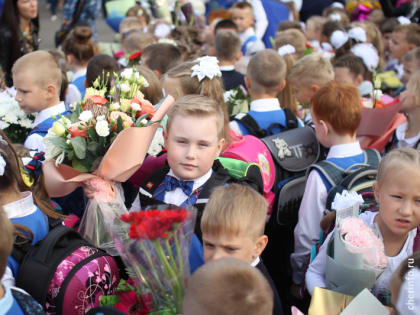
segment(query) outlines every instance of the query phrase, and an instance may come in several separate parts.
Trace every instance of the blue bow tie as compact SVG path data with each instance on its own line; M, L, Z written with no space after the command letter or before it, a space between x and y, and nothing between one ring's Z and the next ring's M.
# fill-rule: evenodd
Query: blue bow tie
M167 175L164 180L165 184L165 190L168 191L172 191L176 189L177 187L181 188L185 195L190 196L193 190L194 181L181 181L174 177Z

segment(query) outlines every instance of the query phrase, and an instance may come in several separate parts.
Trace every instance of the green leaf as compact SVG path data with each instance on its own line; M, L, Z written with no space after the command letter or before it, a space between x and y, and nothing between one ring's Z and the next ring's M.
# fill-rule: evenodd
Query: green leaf
M93 128L88 128L87 135L88 133L88 138L94 141L98 139L96 138L98 137L95 129Z
M117 120L117 133L121 132L123 128L123 121L121 117L119 116Z
M90 171L90 165L86 165L88 164L88 161L84 160L79 160L76 158L72 160L72 167L76 170L80 172L86 173Z
M70 140L74 150L74 152L77 158L82 160L85 159L86 155L86 150L87 144L86 146L86 141L83 137L77 136L79 137L75 137Z
M147 119L147 117L151 114L147 113L145 114L144 114L137 119L135 123L135 126L138 127L140 126L141 122L143 119Z
M47 141L48 141L53 145L63 150L67 149L66 139L62 137L58 137L59 136L55 137L46 137Z
M119 297L116 295L109 295L105 296L105 295L100 297L100 306L113 306L119 302Z
M96 142L89 142L87 146L87 150L94 155L96 155L97 151L99 147L99 144Z
M69 151L67 155L67 157L69 160L73 160L75 158L75 154L73 150L71 151Z

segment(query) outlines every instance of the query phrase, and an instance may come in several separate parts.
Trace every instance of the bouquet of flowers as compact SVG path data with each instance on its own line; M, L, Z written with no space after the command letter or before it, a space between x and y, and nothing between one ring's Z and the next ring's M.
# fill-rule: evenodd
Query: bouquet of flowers
M148 314L164 314L173 315L182 313L182 302L184 294L184 285L185 279L189 274L189 250L194 229L196 213L194 209L171 208L162 210L153 209L151 210L130 212L121 216L121 221L119 225L115 224L113 230L117 249L128 267L129 273L136 283L135 289L139 303L131 306L135 314L143 314L147 305ZM153 303L144 303L145 299L150 301L150 295Z
M238 114L241 113L247 113L249 110L249 104L250 100L247 92L244 87L240 86L238 87L225 92L224 95L225 102L228 110L229 116L233 116Z
M364 222L355 216L346 216L339 213L340 209L337 210L337 221L335 231L328 244L327 251L326 279L327 289L350 295L355 296L365 288L371 289L374 285L377 279L387 266L387 260L384 251L384 244ZM356 203L357 207L346 207L345 212L350 213L359 208L359 203L356 198Z
M105 76L95 81L94 88L87 89L85 99L74 106L72 114L60 117L53 125L44 139L46 150L45 158L48 162L43 166L47 178L45 182L48 193L53 197L63 196L70 193L83 182L94 192L94 197L89 203L80 224L79 231L86 239L96 246L105 249L112 255L117 254L109 232L115 217L127 212L123 200L123 193L121 187L116 182L126 181L141 165L161 119L174 100L169 96L155 113L155 106L143 98L140 88L149 84L135 69L125 69L120 76L114 74L114 87L108 92L106 86L112 75ZM108 93L109 99L103 97Z
M34 119L33 115L27 115L20 109L19 105L16 101L12 96L6 95L6 91L0 94L0 129L2 129L13 143L23 143L31 129Z

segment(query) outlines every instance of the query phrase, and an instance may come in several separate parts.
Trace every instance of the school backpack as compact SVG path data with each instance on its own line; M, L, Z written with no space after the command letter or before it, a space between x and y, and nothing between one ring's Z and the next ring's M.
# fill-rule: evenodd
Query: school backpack
M25 315L45 315L45 312L40 304L34 300L31 296L11 287L11 292L13 297ZM8 312L11 312L10 308Z
M57 224L50 231L44 239L36 244L14 245L12 255L20 264L19 270L16 280L16 285L26 291L43 306L48 314L60 314L64 315L83 314L91 308L99 306L100 296L113 294L120 280L119 271L115 260L105 252L92 246L75 231L61 224Z

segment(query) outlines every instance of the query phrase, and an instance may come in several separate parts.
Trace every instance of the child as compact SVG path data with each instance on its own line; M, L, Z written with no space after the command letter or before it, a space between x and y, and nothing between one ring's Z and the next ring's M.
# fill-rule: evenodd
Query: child
M417 233L417 228L420 224L420 208L418 203L420 187L420 152L411 148L404 148L394 150L386 155L381 162L377 174L377 182L373 185L375 198L380 207L378 212L365 212L358 216L383 241L388 263L387 267L377 279L372 291L375 296L385 305L390 305L390 285L391 277L402 261L413 254L413 243ZM325 287L325 273L327 244L333 233L330 233L321 247L319 252L314 261L310 264L306 277L306 286L311 294L315 286Z
M311 112L317 137L321 144L330 149L326 160L345 169L355 164L364 162L365 156L355 135L361 120L361 112L360 95L356 87L349 84L332 81L318 90L311 100ZM292 289L294 295L299 296L296 291L303 282L311 248L319 238L321 232L320 223L324 213L328 191L331 187L327 187L327 182L317 170L312 170L308 176L302 201L299 210L298 222L294 231L294 251L290 258L293 271L292 278L294 285Z
M123 44L124 39L128 37L131 33L138 31L143 31L144 25L144 21L142 21L136 16L126 16L121 22L119 26L119 31L121 38L121 44Z
M51 54L45 51L37 51L25 55L17 60L12 69L14 84L17 91L16 100L22 109L27 113L38 113L33 125L32 131L29 134L24 143L27 148L31 150L37 150L40 152L45 152L45 146L43 142L43 138L46 134L49 128L53 125L54 121L51 116L67 113L64 102L60 102L59 98L62 79L62 74L60 69Z
M260 256L267 244L268 239L264 232L268 206L266 200L252 188L237 184L230 184L229 186L219 187L214 189L204 211L201 223L201 228L203 235L204 259L206 263L225 257L231 257L238 258L259 269L266 278L272 288L274 295L274 305L273 314L281 314L283 313L280 299L273 281L268 273L266 268L261 260Z
M130 33L127 37L126 36L122 42L122 46L125 53L126 54L130 55L138 51L142 50L146 47L156 42L156 41L155 37L151 34L149 33L145 33L141 31L137 31Z
M230 30L234 32L234 33L238 33L238 29L237 25L231 20L229 19L226 19L218 21L214 28L214 38L220 30Z
M162 85L160 81L154 72L148 68L144 66L136 66L137 69L142 76L147 80L148 84L148 86L143 86L140 90L144 95L144 99L148 100L153 104L158 104L160 100L162 100L163 96L162 89Z
M306 39L303 33L295 29L287 29L289 30L282 31L277 33L274 42L274 49L277 50L281 47L288 44L293 46L295 48L295 52L294 54L297 60L303 57L306 49Z
M76 26L69 34L63 44L62 48L65 54L68 66L74 72L71 84L72 83L77 88L80 94L79 100L84 99L86 72L88 61L97 54L98 50L97 44L93 42L92 31L89 27L83 26Z
M405 54L402 61L404 73L403 71L402 81L405 84L407 84L411 76L415 71L420 70L420 47L418 47L414 49Z
M179 49L175 46L171 44L163 43L156 43L146 47L143 52L141 58L142 60L142 64L149 68L156 74L159 79L170 69L181 63L181 53Z
M394 273L391 280L391 294L392 304L394 307L393 314L410 315L414 315L418 313L415 311L420 309L420 297L414 293L420 291L420 251L416 251L415 253L403 261Z
M208 263L196 271L188 281L185 295L183 303L183 315L230 315L234 314L249 315L272 315L273 305L272 291L266 279L256 270L241 260L232 258L224 258Z
M267 130L271 124L278 123L287 128L286 119L286 114L278 100L276 95L285 87L286 65L282 57L273 50L265 50L258 53L251 58L247 70L247 75L245 78L245 83L249 92L251 97L250 110L248 113L255 121L262 130ZM240 114L235 117L235 120L230 123L230 128L238 135L243 135L252 134L251 130L248 129L241 120L244 116ZM278 133L282 131L279 127L273 129L273 133ZM301 126L301 122L296 122L296 126Z
M261 50L264 50L265 47L263 43L257 36L253 27L254 23L254 16L252 4L245 2L235 2L231 9L233 22L237 25L240 36L242 43L241 51L244 56L249 56Z
M41 305L28 295L23 293L19 290L13 289L0 283L0 307L2 314L11 315L36 314L45 314ZM8 259L12 251L14 239L14 228L1 207L0 208L0 230L2 234L0 245L0 278L3 278L6 270Z
M111 89L114 77L113 74L118 72L120 68L116 60L110 56L104 54L100 54L95 56L90 59L87 65L86 72L86 78L84 84L86 88L91 88L94 86L94 82L99 78L100 81L107 81L107 91L110 91ZM109 76L109 80L105 80L105 76ZM109 98L109 95L104 96Z
M419 97L420 89L420 71L416 71L411 77L408 83L405 91L400 94L400 110L407 118L407 122L404 123L397 127L391 140L386 149L387 152L395 148L407 147L420 148L420 95Z
M245 87L244 76L240 73L235 70L235 63L239 61L242 56L241 49L241 41L238 35L232 31L228 30L224 30L218 32L215 39L215 45L216 56L218 59L220 64L220 68L222 75L223 83L225 91L227 91L241 86Z
M403 73L403 69L401 63L403 57L406 53L415 48L420 46L420 25L413 23L405 25L400 25L396 27L392 34L392 38L389 47L390 57L398 60L399 64L397 67L397 75L401 78Z
M307 20L306 24L305 35L311 46L315 49L319 49L322 38L322 29L323 25L327 20L326 18L319 16L312 16Z

